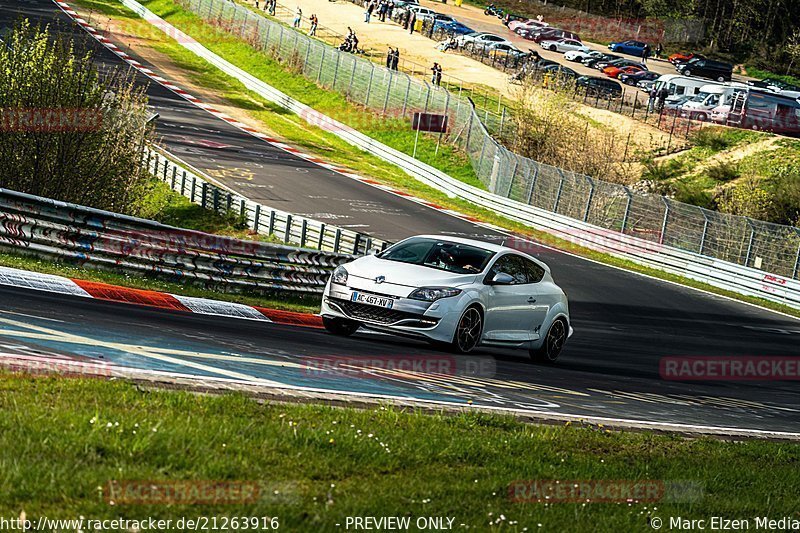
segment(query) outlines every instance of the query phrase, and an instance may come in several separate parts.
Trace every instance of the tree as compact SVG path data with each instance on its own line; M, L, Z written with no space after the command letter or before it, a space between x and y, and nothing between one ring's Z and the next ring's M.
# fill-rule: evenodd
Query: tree
M792 36L783 47L790 60L789 65L788 63L786 74L790 74L795 63L800 61L800 29L794 31Z
M0 187L104 209L127 212L147 175L138 164L140 149L150 133L146 123L146 98L142 90L135 88L131 72L114 71L101 77L90 53L76 51L88 48L88 41L72 41L59 31L50 34L47 27L32 26L27 20L20 20L5 38L6 46L0 46Z

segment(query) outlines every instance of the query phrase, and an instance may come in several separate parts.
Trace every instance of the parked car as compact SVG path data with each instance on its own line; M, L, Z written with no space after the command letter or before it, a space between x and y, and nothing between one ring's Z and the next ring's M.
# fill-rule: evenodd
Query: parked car
M579 77L577 72L569 68L559 64L551 64L553 65L548 65L543 68L542 71L558 77L570 79L575 79Z
M334 335L347 336L354 334L362 327L447 344L454 352L467 353L481 345L515 346L528 350L532 359L549 363L555 362L572 331L566 295L554 281L549 266L533 257L508 247L461 238L425 235L408 238L377 254L360 257L335 269L325 286L320 313L325 329Z
M604 53L598 57L588 57L581 61L582 65L589 67L594 68L597 63L601 61L605 61L608 62L619 59L624 59L620 56L609 54Z
M436 15L435 11L429 8L424 7L417 5L410 5L405 8L409 11L415 13L417 18L432 17Z
M636 62L628 59L617 59L609 61L607 60L602 60L594 63L593 68L597 69L601 71L608 67L616 67L621 68L631 66L637 67L641 70L648 70L646 66L641 63Z
M705 58L702 55L694 53L677 53L669 56L668 61L673 64L676 65L680 63L685 63L693 59L698 58Z
M595 58L599 59L606 55L602 52L591 50L586 52L575 50L573 51L569 51L565 53L564 58L569 61L577 62L581 62L585 59L590 58Z
M544 40L539 43L542 48L555 52L559 52L563 53L571 51L589 52L589 48L579 41L568 39L560 39L556 40Z
M526 52L509 43L493 43L486 45L485 50L489 51L489 55L497 59L506 57L518 59L530 55L530 52Z
M546 28L542 31L537 33L529 39L537 43L540 43L545 40L571 39L572 40L581 41L578 35L570 31L553 28Z
M701 59L695 58L686 63L681 63L676 66L676 70L684 76L697 76L715 80L719 82L730 81L732 78L733 65L727 63L706 59Z
M440 13L434 13L433 15L421 14L417 17L424 20L432 20L435 24L438 22L447 23L451 23L456 22L456 19L452 16Z
M691 78L674 74L667 74L659 77L655 82L656 87L659 91L663 87L667 89L668 95L667 101L673 101L683 96L693 97L701 90L699 89L708 83L705 79Z
M434 31L441 31L457 36L475 33L475 30L455 20L451 22L447 22L439 20L434 21Z
M456 41L460 47L473 48L477 50L480 50L491 44L501 43L512 44L511 42L504 38L488 32L475 32L473 33L460 36L456 39Z
M587 96L600 96L608 98L614 98L619 97L623 94L622 86L616 81L601 77L585 76L579 76L576 81L576 86L585 88Z
M630 40L616 43L610 43L607 47L613 52L620 53L642 57L643 51L647 44L641 41Z
M515 20L510 22L508 25L509 30L513 31L518 34L518 30L529 29L539 29L544 28L549 26L549 24L545 22L541 22L535 19L530 19L523 21L519 21Z
M602 72L607 76L611 78L618 78L622 74L629 74L643 71L640 67L632 65L624 66L617 66L611 65L604 68Z
M732 102L735 92L747 89L746 84L710 84L702 86L699 92L682 106L681 113L682 117L703 121L708 120L711 110L722 105L728 105Z
M710 110L708 119L718 124L726 124L727 122L731 107L729 104L718 106Z
M685 103L689 101L693 96L685 95L672 100L666 100L664 106L663 110L665 114L671 115L675 115L679 114L682 107Z
M659 78L661 74L649 71L639 70L632 73L623 73L619 75L617 79L628 85L637 86L639 82L646 81L653 81Z

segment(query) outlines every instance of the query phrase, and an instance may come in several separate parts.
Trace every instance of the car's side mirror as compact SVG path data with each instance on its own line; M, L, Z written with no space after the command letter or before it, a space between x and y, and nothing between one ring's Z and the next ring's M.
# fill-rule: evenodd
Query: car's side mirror
M378 248L372 248L367 251L367 255L376 255L380 253L382 251Z
M510 285L514 283L514 278L510 275L506 273L502 272L497 272L491 279L490 285Z

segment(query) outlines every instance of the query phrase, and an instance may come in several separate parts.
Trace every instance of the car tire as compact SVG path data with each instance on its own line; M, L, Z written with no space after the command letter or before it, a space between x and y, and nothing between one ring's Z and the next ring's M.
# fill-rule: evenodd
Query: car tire
M549 48L549 50L553 52L557 52L557 46L555 45L551 45Z
M478 307L474 305L469 307L464 311L457 324L450 347L453 352L463 354L470 353L480 342L482 336L483 326L483 315Z
M724 83L726 80L724 76L719 76L716 81L722 83Z
M568 326L563 318L557 318L550 327L544 340L541 347L529 350L530 357L533 362L549 364L555 363L562 350L568 335Z
M345 319L326 317L322 317L323 325L326 330L331 333L338 336L349 336L355 333L361 325L357 322Z
M683 71L683 75L687 76L687 77L691 76L691 70L687 70L689 69Z
M707 116L705 113L700 113L695 116L696 120L703 122L707 121L708 117Z

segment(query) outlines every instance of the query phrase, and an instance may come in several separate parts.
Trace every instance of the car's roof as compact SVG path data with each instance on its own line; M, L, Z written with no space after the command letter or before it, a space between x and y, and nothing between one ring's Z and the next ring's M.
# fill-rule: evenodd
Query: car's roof
M429 234L425 235L417 235L416 238L426 238L440 240L463 244L467 244L495 252L506 251L514 251L513 249L493 243L477 240L451 236L447 235L438 235Z

